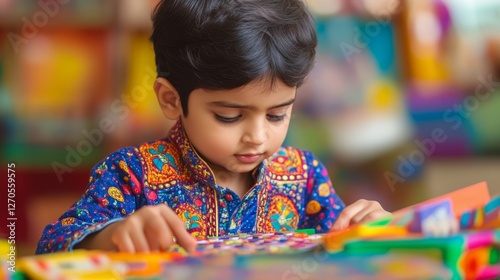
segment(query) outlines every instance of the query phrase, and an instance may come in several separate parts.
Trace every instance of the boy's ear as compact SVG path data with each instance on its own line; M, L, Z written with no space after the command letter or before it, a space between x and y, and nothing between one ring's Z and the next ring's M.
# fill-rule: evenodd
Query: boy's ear
M182 114L182 108L180 99L179 95L177 91L171 84L167 79L161 77L157 78L154 84L154 90L156 94L159 104L165 117L172 120L177 120Z

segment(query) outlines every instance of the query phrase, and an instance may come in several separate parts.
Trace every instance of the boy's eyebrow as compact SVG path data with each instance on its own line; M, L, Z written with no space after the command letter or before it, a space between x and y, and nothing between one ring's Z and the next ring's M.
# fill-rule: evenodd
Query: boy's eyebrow
M255 106L250 106L233 103L224 101L213 101L215 102L211 102L208 104L220 107L224 107L240 109L244 109L248 108L249 109L253 109L254 107ZM270 109L278 108L280 107L284 107L292 104L295 102L295 98L294 98L290 100L274 106L270 107Z

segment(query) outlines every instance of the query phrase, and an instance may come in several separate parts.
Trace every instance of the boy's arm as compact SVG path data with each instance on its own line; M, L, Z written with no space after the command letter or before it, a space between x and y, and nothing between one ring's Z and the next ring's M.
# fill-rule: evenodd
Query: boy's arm
M336 193L333 187L326 168L312 153L306 151L305 155L308 162L309 172L307 187L307 192L305 204L305 212L303 220L300 224L298 228L314 228L317 233L323 233L329 230L339 215L345 207L344 203Z
M133 213L141 199L142 189L142 184L139 180L141 170L139 161L134 157L132 149L124 149L112 154L93 168L88 186L83 197L56 221L46 226L39 241L36 252L38 254L59 251L72 250L76 244L84 240L88 242L98 236L93 234Z
M110 224L98 231L91 233L78 243L74 244L73 249L101 250L112 251L117 249L113 242L110 242L112 233L114 228L117 224L116 222Z

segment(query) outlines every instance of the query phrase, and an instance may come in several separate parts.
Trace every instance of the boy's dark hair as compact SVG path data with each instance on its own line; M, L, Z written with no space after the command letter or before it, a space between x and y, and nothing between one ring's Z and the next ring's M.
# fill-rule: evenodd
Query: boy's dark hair
M162 0L156 7L152 15L153 31L150 39L153 44L158 75L169 80L179 93L184 114L188 113L187 103L190 93L194 90L200 88L211 90L232 89L245 85L254 80L269 77L273 83L277 78L290 87L300 86L314 65L316 43L317 41L313 18L301 0Z

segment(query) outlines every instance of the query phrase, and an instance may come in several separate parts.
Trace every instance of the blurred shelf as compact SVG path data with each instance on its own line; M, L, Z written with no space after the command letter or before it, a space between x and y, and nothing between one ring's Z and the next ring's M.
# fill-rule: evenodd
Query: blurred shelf
M470 185L484 181L488 184L491 196L500 195L500 156L493 156L489 157L446 158L429 160L426 165L423 176L429 197L435 197L458 189Z
M151 13L158 0L135 1L137 0L96 0L74 1L67 3L63 1L43 1L21 0L12 1L4 0L4 2L0 2L0 27L11 29L19 29L27 26L37 28L100 28L109 29L122 28L130 31L135 30L149 32L151 25Z
M111 125L116 126L115 133L104 133L102 143L83 159L82 168L90 167L116 148L116 143L131 145L142 141L152 131L147 131L143 134L135 132L125 140L115 134L134 131L155 111L142 108L150 105L149 95L153 96L152 82L156 76L152 48L148 39L151 28L151 11L157 0L138 1L134 0L37 1L27 0L2 0L0 4L0 85L0 99L2 103L0 121L7 124L6 137L2 137L2 159L17 160L26 167L44 167L50 171L50 163L63 160L68 153L65 148L69 146L75 148L79 140L83 140L82 130L100 129L100 123L107 118L114 118ZM139 104L131 104L124 100L124 96L130 96L139 84L149 97L142 98ZM120 101L119 106L110 107L113 101ZM146 77L152 86L143 86Z
M116 1L85 0L87 1L72 1L68 3L59 3L59 1L41 1L20 0L16 1L5 1L4 12L0 12L0 26L6 27L11 29L26 28L34 28L38 29L55 27L76 28L99 27L107 28L115 22L116 14L116 5L120 3Z

